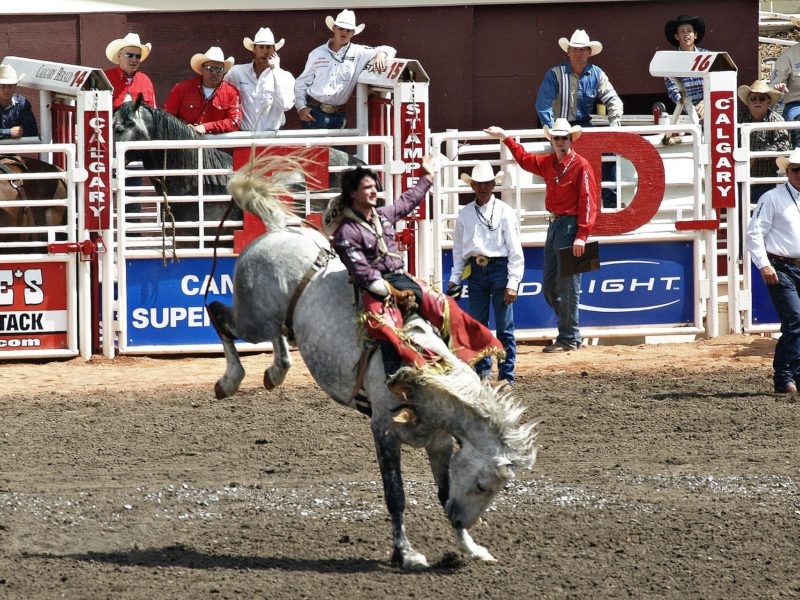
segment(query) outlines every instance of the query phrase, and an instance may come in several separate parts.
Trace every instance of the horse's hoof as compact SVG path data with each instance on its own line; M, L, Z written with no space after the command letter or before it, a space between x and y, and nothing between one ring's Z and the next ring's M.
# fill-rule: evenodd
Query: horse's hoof
M220 400L228 397L229 395L225 390L221 382L219 380L215 385L215 395L216 399Z
M265 389L269 390L273 390L276 386L273 382L270 375L268 370L267 369L264 373L263 382Z
M421 570L429 568L428 562L425 556L417 552L412 552L404 556L402 562L402 569L412 571Z

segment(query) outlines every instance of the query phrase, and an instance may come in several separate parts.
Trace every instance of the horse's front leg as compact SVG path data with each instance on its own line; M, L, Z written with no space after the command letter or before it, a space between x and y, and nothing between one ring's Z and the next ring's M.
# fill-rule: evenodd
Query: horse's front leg
M414 550L406 535L404 524L405 497L400 462L400 442L398 438L384 427L373 421L371 425L384 489L384 496L391 519L393 531L393 549L392 562L399 564L405 569L420 569L429 567L426 557Z
M226 372L217 382L215 386L215 395L217 399L222 399L232 395L237 391L245 375L245 371L241 363L239 355L233 341L237 337L234 328L233 315L231 309L223 304L215 301L207 307L211 321L221 340L226 360Z
M454 447L454 438L448 433L443 433L436 436L426 448L434 479L437 485L439 502L444 507L449 497L449 466ZM471 559L477 559L489 562L495 562L494 558L486 548L474 542L467 530L462 528L454 528L454 534L458 550Z
M288 371L292 364L292 360L290 354L287 340L284 336L280 336L273 340L273 364L265 371L263 380L264 386L267 390L271 390L280 385L284 380Z

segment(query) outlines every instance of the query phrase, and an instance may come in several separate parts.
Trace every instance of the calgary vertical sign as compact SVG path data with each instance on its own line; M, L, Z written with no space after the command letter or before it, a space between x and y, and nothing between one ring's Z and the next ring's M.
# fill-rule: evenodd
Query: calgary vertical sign
M712 108L711 113L711 144L710 148L711 162L711 177L712 187L711 191L712 207L717 208L732 208L736 206L736 188L734 174L734 158L736 117L735 112L736 104L732 90L711 91L710 95Z
M111 209L112 195L110 182L112 137L111 128L111 92L88 91L83 93L83 163L89 175L84 187L84 227L89 230L97 231L111 228Z

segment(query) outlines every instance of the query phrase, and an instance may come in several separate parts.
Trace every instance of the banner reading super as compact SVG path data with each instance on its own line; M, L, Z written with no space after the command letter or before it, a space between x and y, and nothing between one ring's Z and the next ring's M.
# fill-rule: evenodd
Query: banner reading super
M50 263L28 263L0 264L0 352L4 351L32 349L65 349L68 344L67 330L68 324L67 276L66 263L60 262Z
M209 320L204 303L204 295L208 289L208 303L217 300L230 305L232 300L234 257L219 257L212 276L212 258L186 258L164 265L161 259L130 259L126 261L127 325L127 346L162 346L219 344L220 340Z

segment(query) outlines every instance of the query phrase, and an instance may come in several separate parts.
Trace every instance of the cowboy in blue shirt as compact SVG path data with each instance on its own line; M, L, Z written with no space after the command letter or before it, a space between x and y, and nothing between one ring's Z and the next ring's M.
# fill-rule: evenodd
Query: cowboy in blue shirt
M15 93L17 84L20 79L12 66L8 65L0 65L0 139L18 138L39 135L37 123L30 103L24 96Z

